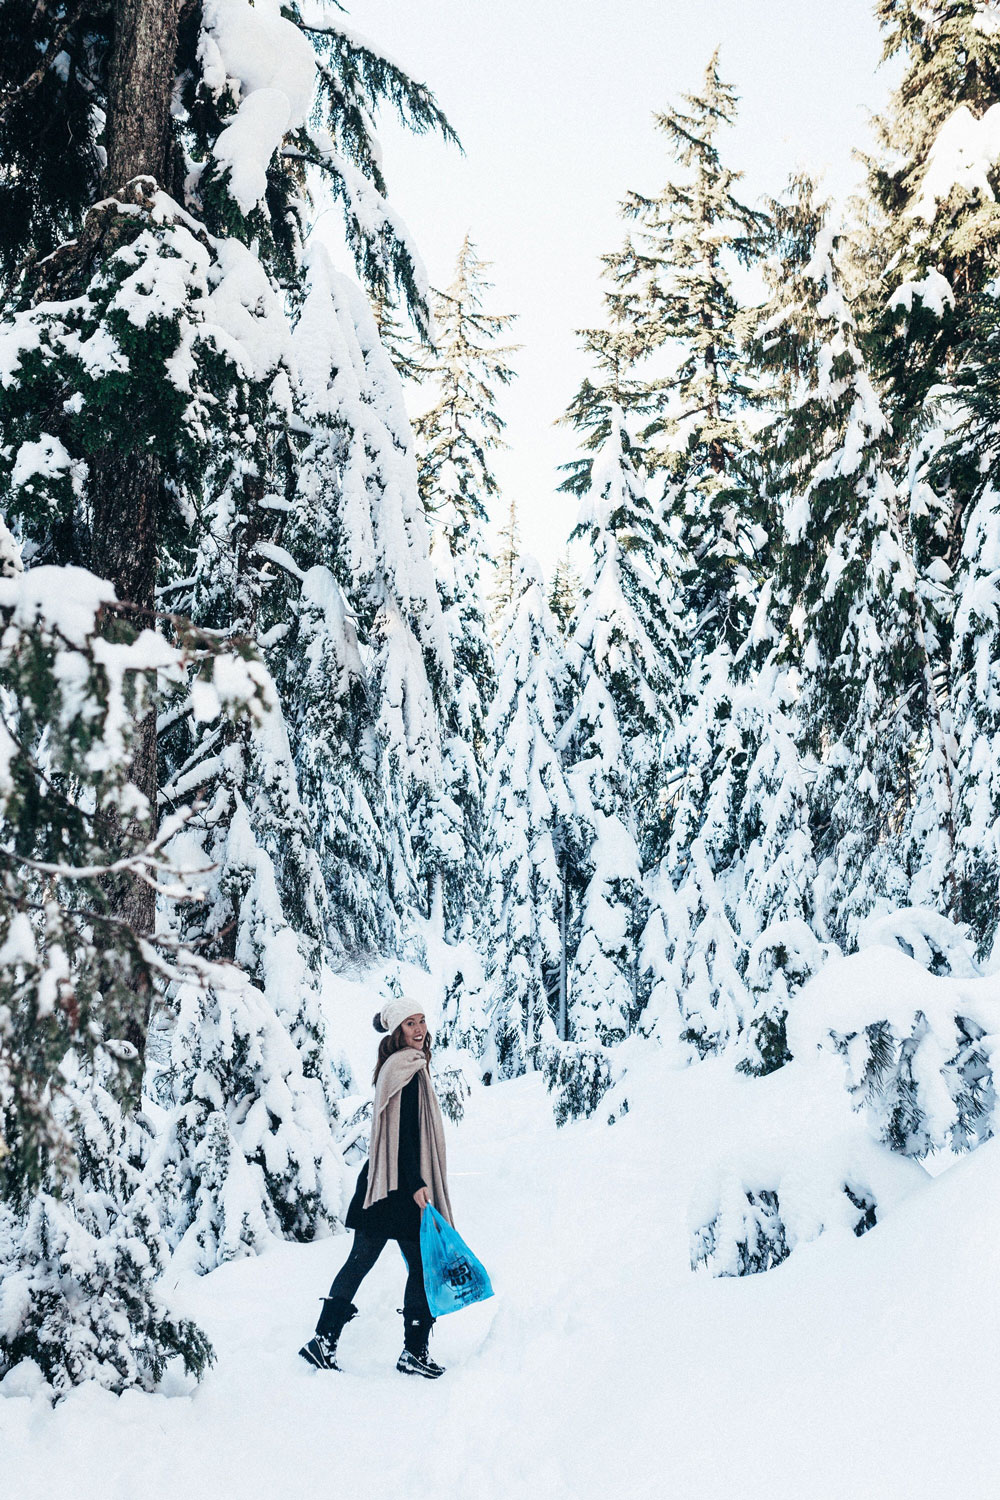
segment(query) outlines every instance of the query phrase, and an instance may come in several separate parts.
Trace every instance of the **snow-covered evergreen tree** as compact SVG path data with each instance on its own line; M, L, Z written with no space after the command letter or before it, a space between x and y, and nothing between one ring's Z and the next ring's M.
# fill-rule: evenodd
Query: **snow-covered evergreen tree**
M155 836L158 790L167 810L196 795L201 804L170 845L210 867L203 904L167 921L167 931L243 968L236 990L208 979L196 992L157 993L156 1019L172 1026L170 1066L156 1080L172 1120L160 1189L175 1196L177 1234L195 1226L201 1265L245 1242L235 1219L306 1237L339 1215L341 1178L330 1121L343 1080L318 1004L328 930L334 952L389 942L412 904L414 874L405 811L423 786L439 787L440 696L450 683L450 654L430 567L411 438L396 380L360 286L341 276L334 290L302 252L311 219L331 193L341 200L354 264L375 299L401 298L424 325L427 293L418 259L386 197L372 117L383 100L417 129L449 129L429 92L331 18L264 0L178 6L153 4L3 9L0 25L5 74L3 189L16 210L5 226L1 493L31 564L86 561L137 606L151 607L156 593L228 642L246 632L261 637L269 669L260 684L273 712L258 725L214 724L216 694L200 689L165 706L158 738L152 715L141 718L122 832L146 844ZM335 804L345 823L328 830L329 800L315 778L318 757L346 759L343 746L361 750ZM120 880L120 912L140 935L153 932L153 901L142 881ZM14 190L41 99L60 123L36 142L37 193ZM325 360L298 335L308 319L329 317ZM387 807L367 869L344 867ZM323 703L316 664L339 663L337 699ZM54 159L79 126L67 155L78 175L64 174ZM148 994L137 1008L137 1042L142 1046Z
M746 947L735 924L732 882L738 879L742 852L738 840L739 778L746 773L742 692L734 681L733 663L724 645L706 659L697 658L685 685L693 702L670 741L666 843L650 890L656 905L643 945L643 957L653 982L648 1026L666 1041L677 1034L702 1057L736 1041L748 1020L753 1005L744 976Z
M755 262L763 250L767 217L741 202L735 193L739 178L720 155L718 132L735 121L736 95L719 77L717 56L709 64L701 90L658 118L674 157L670 181L656 197L629 193L623 211L638 224L621 251L605 257L616 346L628 376L627 403L645 419L640 449L666 485L662 509L672 614L658 717L659 735L642 822L645 864L659 862L649 890L653 905L637 948L637 960L653 1002L644 1025L664 1036L679 1031L703 1053L740 1036L753 1007L744 979L748 942L760 934L753 924L745 938L736 927L735 901L742 859L739 825L761 822L741 800L760 792L762 782L748 783L749 770L769 742L770 714L746 683L747 665L738 667L772 561L767 544L772 530L745 412L755 399L732 277L738 265ZM643 360L649 373L638 381Z
M950 879L951 786L949 753L933 690L929 628L899 510L898 490L890 471L891 433L860 350L855 322L842 291L833 233L822 232L804 278L812 283L813 336L822 353L808 398L813 411L826 407L826 422L812 433L814 464L806 487L786 500L783 587L793 602L801 650L802 690L798 711L803 746L819 766L814 798L817 852L824 865L818 908L820 931L850 941L859 918L878 901L907 905L910 873L906 868L905 839L921 746L941 765L937 789L939 886Z
M739 856L727 894L745 953L739 967L755 1003L751 1015L743 1017L742 1069L757 1073L772 1071L787 1059L783 1022L795 993L820 966L825 955L815 933L816 849L811 817L814 767L802 757L797 734L798 675L779 664L777 648L770 648L763 660L740 673L744 684L740 720L742 760L737 786L735 825ZM769 602L765 594L758 613L765 614Z
M670 592L675 574L670 549L647 496L644 470L636 467L622 410L610 402L604 418L609 435L590 463L591 486L583 500L574 535L586 543L589 568L570 628L567 650L572 676L572 707L560 739L576 809L587 828L590 846L575 879L581 890L578 934L570 961L570 1033L575 1040L594 1039L605 1045L623 1039L633 1028L644 1001L636 946L647 916L641 881L644 845L656 815L661 740L672 710L679 649L679 626ZM590 419L601 410L596 403L590 406Z
M565 634L579 602L580 578L567 549L559 558L553 571L549 589L548 600L549 607L561 631Z
M574 810L556 745L566 669L557 629L548 610L539 568L531 558L522 561L516 584L516 596L504 619L498 649L498 687L487 725L492 745L491 771L486 790L487 903L489 1014L487 1056L483 1064L498 1078L514 1076L538 1064L539 1052L556 1040L557 1022L565 1036L563 961L564 858L574 838Z
M0 528L2 547L0 677L2 773L0 780L0 1268L5 1312L0 1327L0 1373L31 1359L56 1393L89 1378L110 1389L153 1388L174 1355L198 1373L211 1355L206 1340L190 1323L167 1314L153 1285L169 1251L146 1168L151 1149L150 1127L142 1115L126 1116L137 1095L146 1024L136 1005L166 983L203 983L205 961L167 932L148 936L123 922L116 897L122 879L141 880L171 904L196 897L198 873L169 856L170 833L192 820L192 804L180 804L150 844L122 814L140 799L131 775L137 726L154 702L156 681L184 691L194 672L196 689L224 719L266 709L266 688L258 661L220 654L220 643L175 619L176 641L169 641L129 606L117 606L110 584L77 567L39 566L24 573L7 528Z
M180 986L161 1009L160 1021L169 1038L169 1061L156 1077L157 1098L171 1110L155 1170L173 1244L197 1224L199 1268L210 1269L214 1252L222 1258L263 1243L255 1225L307 1240L338 1222L343 1206L343 1169L331 1131L343 1082L328 1035L321 998L324 925L323 887L297 788L294 760L272 682L264 678L274 709L262 724L216 742L211 767L196 753L187 774L202 789L204 804L173 843L189 864L206 871L203 902L182 914L178 926L209 959L234 961L237 968L210 975L200 986ZM207 1237L206 1215L230 1226ZM164 795L173 796L178 782L170 782ZM204 736L197 748L202 753L212 737Z
M519 583L522 554L516 499L511 496L506 520L499 529L494 560L496 571L495 583L490 595L490 603L494 624L498 627L514 602Z
M165 1235L177 1262L203 1272L232 1259L262 1251L273 1236L310 1241L327 1233L342 1220L349 1194L348 1172L332 1138L330 1101L315 1059L296 1045L295 1028L275 1005L285 994L272 967L259 988L234 966L212 966L197 984L180 984L173 991L167 1057L151 1085L168 1112L150 1151L146 1177L155 1188ZM305 1006L315 1002L292 933L285 927L266 955L273 966L290 959L292 976L305 977Z
M172 1316L154 1283L166 1267L170 1249L144 1172L151 1144L145 1122L127 1118L99 1075L76 1074L66 1061L59 1112L76 1151L80 1170L56 1190L50 1181L19 1209L0 1194L0 1284L3 1288L4 1324L0 1336L0 1378L20 1367L41 1381L41 1389L55 1398L88 1380L116 1394L130 1388L155 1389L170 1364L180 1359L187 1372L200 1376L214 1358L205 1335L189 1320Z
M513 315L489 313L483 305L491 289L487 267L466 235L450 286L434 298L436 348L428 363L428 378L435 399L414 423L420 454L420 490L433 532L432 556L455 668L444 743L443 796L418 810L414 832L429 893L429 907L448 935L471 934L480 909L483 860L484 723L495 684L493 652L486 621L484 564L488 558L483 531L499 489L491 467L491 452L501 445L504 423L497 410L498 393L515 375L509 359L515 347L498 342L510 327Z
M871 322L870 361L884 384L884 402L897 442L894 465L923 614L929 667L924 707L932 735L915 794L910 833L911 898L972 922L982 943L995 925L985 914L976 879L989 867L988 839L981 839L984 744L977 748L976 709L968 691L978 629L991 633L986 616L968 606L983 576L978 559L991 501L983 502L982 442L988 443L993 418L982 378L991 365L999 176L995 143L1000 115L1000 39L995 6L976 0L928 7L901 0L877 5L887 56L902 59L902 77L878 123L879 147L869 160L870 228L860 239L861 304ZM963 764L956 765L952 751L953 721ZM948 802L946 837L941 839L942 808ZM962 431L968 418L975 438ZM962 638L952 637L960 619Z
M307 294L292 336L307 435L297 461L297 478L282 540L300 577L301 599L292 601L292 634L277 647L285 658L297 761L309 784L309 820L324 871L334 941L349 952L395 949L416 896L417 855L411 847L411 807L423 798L436 805L442 796L441 706L454 692L454 659L428 550L428 536L418 495L415 452L398 377L379 342L376 325L355 285L334 269L322 248L309 257ZM316 665L320 659L338 667L341 690L335 695ZM304 678L298 663L305 644L311 664Z
M689 560L683 579L686 605L693 611L695 634L712 642L724 639L735 652L747 627L760 579L759 557L765 541L746 458L751 451L743 411L752 398L731 275L738 264L751 265L761 254L765 217L735 196L740 174L725 164L718 141L719 130L735 123L737 99L732 88L720 79L717 54L710 60L700 91L655 119L667 138L673 156L671 179L655 197L630 191L622 209L637 224L622 250L604 258L612 287L607 299L618 324L635 344L638 357L662 356L668 373L655 373L648 383L659 409L644 434L646 464L666 471L668 513L676 518Z

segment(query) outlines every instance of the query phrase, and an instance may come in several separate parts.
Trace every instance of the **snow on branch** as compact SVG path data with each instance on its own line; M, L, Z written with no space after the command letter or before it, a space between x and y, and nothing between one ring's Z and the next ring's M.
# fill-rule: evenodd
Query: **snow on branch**
M1000 104L994 104L977 120L966 104L960 104L941 127L930 151L918 198L907 210L907 215L933 223L940 207L957 188L970 197L979 196L984 202L994 202L996 196L990 181L1000 159Z
M421 331L429 327L430 286L423 262L405 224L377 187L336 148L331 137L326 132L314 131L315 151L304 151L305 159L328 174L335 194L342 200L346 216L349 245L367 281L376 288L388 293L393 283L400 285Z
M149 886L167 903L202 900L197 882L206 869L179 863L166 852L195 810L181 806L156 829L147 801L132 781L137 732L164 693L201 688L201 715L263 719L270 703L266 678L248 643L192 627L187 620L120 603L109 583L78 567L41 566L0 579L0 1086L6 1138L0 1154L0 1197L12 1183L18 1194L73 1168L74 1150L54 1100L62 1093L67 1057L86 1072L102 1050L127 1077L143 1045L145 1004L154 985L209 982L204 959L172 934L139 932L120 896L135 882Z

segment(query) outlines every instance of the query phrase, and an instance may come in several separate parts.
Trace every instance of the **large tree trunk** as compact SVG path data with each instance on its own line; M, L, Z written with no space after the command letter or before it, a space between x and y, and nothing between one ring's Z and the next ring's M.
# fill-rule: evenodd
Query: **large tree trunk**
M162 186L166 181L170 128L170 111L182 0L116 0L114 38L110 68L105 191L113 192L138 175L150 175Z
M181 0L115 0L113 45L110 63L106 140L107 160L104 189L109 196L119 192L136 176L149 176L160 186L167 182L170 141L170 106L174 83ZM114 585L119 599L148 610L154 609L158 559L157 528L163 482L159 458L144 452L121 453L106 448L93 465L91 551L91 568ZM121 830L124 843L151 838L155 830L157 814L157 753L155 713L148 714L139 725L131 778L146 799L148 816ZM115 913L141 935L152 934L155 922L155 893L144 883L131 878L120 882L110 894ZM138 995L128 1037L143 1053L149 1017L150 995Z

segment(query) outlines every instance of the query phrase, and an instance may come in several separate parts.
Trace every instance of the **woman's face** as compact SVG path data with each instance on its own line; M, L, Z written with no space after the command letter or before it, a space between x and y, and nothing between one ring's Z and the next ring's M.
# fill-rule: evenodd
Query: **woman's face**
M405 1045L422 1051L427 1033L427 1027L424 1013L416 1013L400 1023Z

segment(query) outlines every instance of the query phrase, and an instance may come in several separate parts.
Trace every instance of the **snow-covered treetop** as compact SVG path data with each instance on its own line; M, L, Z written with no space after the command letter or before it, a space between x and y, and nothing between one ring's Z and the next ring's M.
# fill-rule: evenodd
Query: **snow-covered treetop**
M463 513L485 521L488 501L498 492L490 464L489 452L503 445L504 423L497 410L498 389L510 383L515 373L509 358L519 346L499 342L517 315L489 313L484 308L484 299L493 286L487 276L489 265L481 259L467 234L458 255L454 277L446 291L434 293L434 348L424 361L424 375L432 382L436 399L431 407L416 419L414 426L421 449L421 495L429 512L449 503Z
M607 434L592 463L590 485L581 502L574 536L585 536L594 544L600 543L609 531L615 531L617 540L627 546L642 546L642 535L635 525L639 511L652 515L652 510L645 493L645 472L633 459L624 413L618 404L608 406Z
M566 475L558 488L581 497L591 490L593 455L610 440L615 441L616 414L620 417L623 412L635 418L648 418L657 408L656 390L636 375L634 366L644 355L644 345L635 330L615 320L608 328L577 329L577 335L594 367L594 375L586 377L560 421L573 427L583 435L584 454L560 467ZM629 443L642 454L641 442Z
M533 683L532 697L545 705L544 726L551 739L555 738L557 716L553 705L554 679L560 671L555 662L561 651L557 626L546 601L542 569L535 558L527 554L520 558L515 574L513 599L498 623L497 689L487 722L487 732L504 743L504 729L516 707L516 694L529 681ZM542 713L541 705L534 712Z
M818 350L811 332L815 303L820 235L830 242L830 204L818 199L816 181L805 172L792 175L782 196L768 200L767 208L770 225L766 240L766 253L761 268L769 295L757 312L751 347L752 357L768 377L769 393L782 413L815 378Z
M736 308L729 276L734 259L749 264L757 258L765 215L743 203L734 192L742 174L724 164L717 141L719 129L735 123L737 96L719 77L717 53L707 67L701 92L683 96L682 106L656 116L657 126L667 137L676 171L658 195L651 196L629 191L621 208L638 226L621 251L603 258L615 287L607 299L618 320L637 333L647 353L677 339L683 341L677 373L670 385L678 392L682 414L707 407L699 397L708 391L708 415L721 405L729 409L729 397L739 398L741 384L733 364L733 318Z
M758 491L744 415L758 397L744 346L743 318L732 280L739 264L753 264L763 252L767 215L743 203L736 193L741 174L727 166L719 147L719 132L736 121L736 94L719 76L717 54L710 61L699 93L684 96L678 106L656 117L670 148L671 175L658 195L629 192L621 209L636 225L621 250L603 257L614 338L606 345L605 356L625 353L632 362L649 360L650 374L642 390L624 392L624 409L650 415L638 438L647 467L667 474L667 506L694 565L684 577L685 604L694 614L697 632L722 630L734 639L758 587L767 530L753 514ZM600 415L600 403L586 387L577 400L577 419ZM582 490L585 466L576 465L570 486Z

